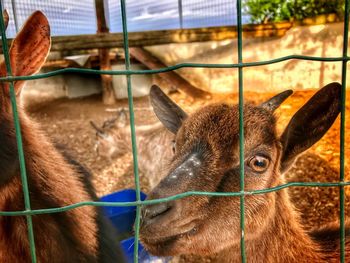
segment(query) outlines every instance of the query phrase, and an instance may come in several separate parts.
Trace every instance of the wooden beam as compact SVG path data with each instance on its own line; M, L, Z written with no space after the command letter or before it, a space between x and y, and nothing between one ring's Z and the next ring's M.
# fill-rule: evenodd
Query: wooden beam
M237 26L227 26L225 27L217 27L190 29L174 30L147 31L143 32L129 32L129 46L134 47L147 46L174 43L184 43L225 40L237 38ZM52 37L52 45L51 50L53 51L74 50L123 47L123 37L122 33L100 33L102 34L65 36L60 36ZM292 27L292 23L288 22L283 22L260 25L243 25L243 38L264 37L269 37L282 36Z
M58 60L56 60L46 61L42 67L44 69L59 68L76 67L80 67L80 65L79 65L73 61L62 59Z
M212 96L207 92L199 89L191 84L185 79L174 71L169 71L171 72L159 73L159 76L163 78L171 84L177 89L185 93L193 98L209 98ZM147 51L142 48L136 47L132 47L134 48L130 48L130 55L150 69L156 69L166 67L166 65L157 58L153 56L150 52Z
M234 25L230 27L218 27L193 29L173 30L148 31L142 32L129 32L129 46L134 47L156 45L174 43L185 43L209 41L217 41L237 38L237 29ZM110 48L123 47L123 41L124 41L122 33L116 33L108 34L95 35L69 36L53 37L52 46L52 50L67 50L82 49L105 48ZM243 26L243 37L247 38L258 37L264 37L283 36L292 25L293 24L289 23L281 23L261 25L247 25Z
M104 104L109 105L115 104L116 100L113 87L112 79L112 75L101 75L102 87L102 99ZM105 11L104 0L95 0L96 13L97 23L97 36L101 35L99 34L109 33L109 29L106 22ZM100 63L100 70L111 70L111 65L109 52L110 48L103 47L98 50Z

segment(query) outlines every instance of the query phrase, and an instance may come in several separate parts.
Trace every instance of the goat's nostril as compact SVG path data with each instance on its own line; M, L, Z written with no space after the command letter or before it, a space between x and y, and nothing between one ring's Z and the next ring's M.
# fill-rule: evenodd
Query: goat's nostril
M171 208L171 206L167 203L161 203L159 204L146 207L144 215L145 219L152 219L156 217L164 214L168 212Z

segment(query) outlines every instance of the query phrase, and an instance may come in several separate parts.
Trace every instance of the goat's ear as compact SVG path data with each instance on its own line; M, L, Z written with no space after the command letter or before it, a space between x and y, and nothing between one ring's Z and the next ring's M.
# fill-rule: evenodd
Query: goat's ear
M92 121L90 121L90 124L95 131L96 131L96 135L102 138L105 138L106 136L105 132L100 128Z
M150 101L154 111L159 120L162 122L165 127L173 133L176 134L181 126L183 121L187 118L187 114L174 102L157 86L153 85L150 91Z
M341 103L341 84L333 82L327 85L315 94L292 118L281 137L281 142L283 146L283 152L281 162L281 171L284 172L289 168L297 156L299 154L308 149L322 137L332 125L336 119L340 111Z
M118 128L124 128L127 124L127 113L125 109L123 108L118 114L118 116L116 120L116 124Z
M267 110L272 112L280 106L293 92L292 90L286 90L276 95L270 99L260 105L263 108Z
M51 42L50 33L50 29L48 21L44 14L40 11L36 11L29 17L21 30L17 35L13 41L9 52L12 74L15 76L26 76L31 75L39 71L44 63L49 53ZM22 85L23 81L17 81L15 84L16 93L18 94ZM6 75L6 67L4 62L0 66L1 75Z

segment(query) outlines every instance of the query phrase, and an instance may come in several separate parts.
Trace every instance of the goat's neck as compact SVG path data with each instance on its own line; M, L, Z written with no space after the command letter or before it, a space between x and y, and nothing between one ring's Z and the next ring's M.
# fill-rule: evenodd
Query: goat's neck
M258 238L245 241L247 262L268 262L274 263L305 262L325 262L322 258L319 247L316 243L312 241L306 232L301 227L298 216L293 210L286 191L284 190L276 193L276 214L271 222ZM218 262L241 262L240 250L240 246L239 245L227 249L218 255ZM247 228L246 232L250 230Z
M18 160L17 145L16 141L14 123L12 115L12 110L8 107L10 107L9 103L0 95L1 98L0 103L2 104L0 110L0 143L1 141L0 148L0 186L9 182L18 170L18 164L19 166Z
M63 206L90 200L89 195L85 192L83 183L80 180L74 168L68 164L61 154L59 153L37 126L37 124L28 119L24 111L19 110L19 114L20 120L25 161L29 188L31 192L31 205L33 209L37 209ZM1 192L0 201L0 210L20 210L24 209L22 190L19 167L18 156L14 124L11 109L8 107L1 109L0 116L0 174L1 178L0 185ZM69 211L70 221L74 227L74 235L77 239L82 237L86 238L87 243L84 248L88 252L96 250L96 240L95 235L97 226L94 221L95 213L95 209L90 207L82 207L77 209ZM47 222L46 228L51 225ZM42 236L48 233L43 231ZM40 220L40 216L34 221Z

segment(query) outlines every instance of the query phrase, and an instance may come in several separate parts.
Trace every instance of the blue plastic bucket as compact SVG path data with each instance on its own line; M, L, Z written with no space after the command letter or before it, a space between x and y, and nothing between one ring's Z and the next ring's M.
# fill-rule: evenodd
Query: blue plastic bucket
M114 207L113 206L109 207L107 206L103 208L107 216L112 222L120 234L131 232L132 230L136 215L136 206ZM131 189L128 189L117 192L101 197L100 200L104 202L131 202L136 201L136 194L135 190ZM141 192L141 200L145 200L147 195Z
M138 251L138 261L141 263L150 263L154 262L159 263L165 263L169 262L171 258L169 257L158 257L150 255L143 247L139 242ZM128 263L133 263L134 249L134 236L130 238L122 241L120 243L126 257Z
M134 223L136 215L136 206L117 207L107 206L103 208L107 217L110 219L120 235L132 233ZM134 189L127 189L104 196L100 198L101 201L106 202L131 202L136 201L136 193ZM149 263L153 262L162 263L168 263L170 258L162 258L153 256L148 253L143 247L141 243L139 242L138 250L139 260L140 263ZM120 244L122 248L128 263L133 263L134 247L134 237L130 237L121 241ZM141 200L145 200L147 195L141 192Z

